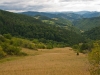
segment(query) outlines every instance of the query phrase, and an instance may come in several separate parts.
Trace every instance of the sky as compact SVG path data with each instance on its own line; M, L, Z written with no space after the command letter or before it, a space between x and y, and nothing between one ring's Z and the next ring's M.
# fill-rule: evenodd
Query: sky
M62 12L71 11L100 11L100 7L99 9L100 5L100 0L0 0L0 9L9 11L13 12L17 12L32 11L47 12L60 12L64 11Z

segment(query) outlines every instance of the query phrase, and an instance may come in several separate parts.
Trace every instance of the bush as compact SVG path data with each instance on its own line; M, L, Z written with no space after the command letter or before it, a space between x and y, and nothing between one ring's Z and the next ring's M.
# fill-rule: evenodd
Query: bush
M4 37L8 39L11 39L13 37L9 34L3 34Z
M73 45L74 50L75 49L79 49L79 45Z
M18 47L13 46L8 44L3 43L2 45L3 51L9 55L18 55L20 53L21 49Z
M89 46L88 44L83 43L80 48L82 50L88 50Z
M95 46L89 54L88 58L89 56L89 61L91 66L90 67L90 74L93 75L100 75L100 45L98 43L94 43L94 47Z
M53 47L53 46L49 44L45 47L48 49L52 49Z
M5 37L1 35L0 36L0 40L1 42L5 42Z
M47 47L42 43L38 43L37 45L36 43L36 47L40 49L45 49Z
M24 41L20 38L12 38L11 43L12 44L15 46L22 46L23 42Z
M32 49L37 49L34 43L32 43L28 41L23 41L22 47Z
M19 38L13 38L11 42L12 42L12 45L17 46L18 46L31 49L37 49L35 45L35 44L28 40Z
M31 43L27 44L27 47L26 48L32 49L36 50L37 49L35 45L36 44Z
M34 39L33 41L32 39L32 42L38 44L39 42L39 40L38 39Z
M13 46L9 46L7 52L9 55L18 55L19 54L21 49L18 47Z
M2 58L6 56L6 54L3 50L1 46L0 49L0 58Z

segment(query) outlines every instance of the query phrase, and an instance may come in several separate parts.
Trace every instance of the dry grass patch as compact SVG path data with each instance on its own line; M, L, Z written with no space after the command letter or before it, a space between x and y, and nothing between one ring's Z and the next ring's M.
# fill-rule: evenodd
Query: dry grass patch
M46 49L39 49L38 51L26 50L24 48L23 52L24 51L30 54L30 55L23 58L24 59L15 60L3 63L0 64L0 75L89 75L88 66L88 62L86 56L84 54L80 54L78 57L76 54L73 50L69 50L72 49L68 47L66 48L62 48ZM36 53L39 55L32 56L32 54L33 54Z

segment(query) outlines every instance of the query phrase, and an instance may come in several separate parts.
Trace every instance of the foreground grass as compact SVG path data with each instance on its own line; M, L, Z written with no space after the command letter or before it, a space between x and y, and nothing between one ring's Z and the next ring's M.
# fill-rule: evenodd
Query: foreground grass
M28 53L30 55L23 57L25 58L20 59L7 62L1 63L0 64L0 75L89 75L88 66L88 62L86 56L87 55L82 54L81 53L78 57L74 51L67 47L68 48L62 48L48 49L50 50L45 49L41 49L37 51L27 50L28 49L23 49L23 51Z
M3 63L9 61L17 60L23 58L25 56L8 56L10 57L6 57L2 59L0 59L0 63Z

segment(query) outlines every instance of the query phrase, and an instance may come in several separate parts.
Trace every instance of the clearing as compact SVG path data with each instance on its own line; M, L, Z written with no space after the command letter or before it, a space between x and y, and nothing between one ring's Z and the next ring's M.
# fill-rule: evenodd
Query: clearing
M37 51L25 49L23 49L23 51L28 53L30 55L28 56L22 57L15 60L8 61L1 63L0 64L0 75L90 75L88 70L89 66L88 66L89 64L87 60L87 56L84 54L79 53L81 54L78 57L76 54L71 48L67 47L66 48L62 48L46 49L40 49Z

